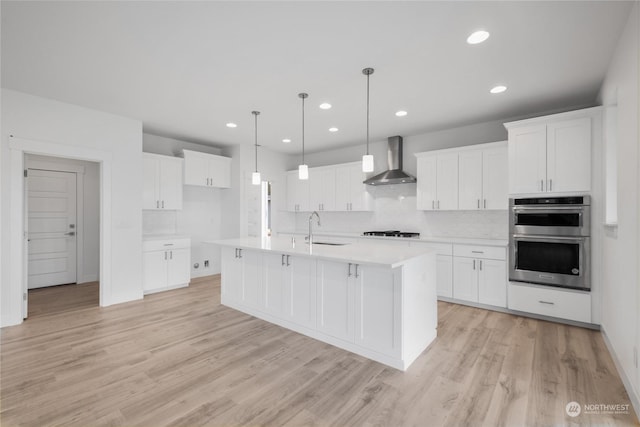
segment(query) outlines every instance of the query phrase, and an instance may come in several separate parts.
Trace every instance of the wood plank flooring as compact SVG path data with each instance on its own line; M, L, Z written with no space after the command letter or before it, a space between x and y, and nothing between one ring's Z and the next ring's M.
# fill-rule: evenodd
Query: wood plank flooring
M582 404L631 404L599 332L458 305L440 302L438 338L405 373L221 306L219 275L193 281L190 287L147 296L143 300L105 308L97 307L98 284L88 285L81 291L93 290L95 301L87 293L79 300L97 302L93 304L62 304L62 289L39 290L30 300L30 318L22 325L1 329L0 425L6 426L168 426L233 425L310 426L484 426L635 425L639 424L631 406L627 414L584 414L571 418L565 412L565 405L572 400Z

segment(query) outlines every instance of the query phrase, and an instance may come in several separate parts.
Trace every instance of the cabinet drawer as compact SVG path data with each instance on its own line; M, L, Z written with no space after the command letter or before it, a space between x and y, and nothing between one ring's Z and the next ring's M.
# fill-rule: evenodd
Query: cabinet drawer
M181 238L177 239L161 239L143 240L143 252L165 250L171 249L175 249L190 248L190 239L186 238Z
M508 309L571 320L588 323L591 323L591 295L585 292L564 290L534 286L525 284L510 282L508 292Z
M416 247L424 247L430 249L435 250L437 255L442 255L451 256L453 253L453 245L445 243L426 242L416 241L411 241L409 246Z
M453 245L453 252L454 256L478 258L502 260L506 260L506 248L502 247L484 246L460 245Z

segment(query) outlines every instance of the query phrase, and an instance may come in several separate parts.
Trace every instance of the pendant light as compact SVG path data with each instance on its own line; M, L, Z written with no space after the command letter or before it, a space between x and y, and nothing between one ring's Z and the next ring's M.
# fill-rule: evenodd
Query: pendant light
M304 159L305 149L305 141L304 137L305 133L305 127L304 129L305 122L304 117L305 119L305 100L309 95L306 93L299 93L298 95L302 100L302 164L300 164L298 169L299 175L299 180L307 180L309 176L308 167L305 163Z
M367 80L366 105L367 103L366 112L366 154L362 158L362 172L373 172L374 168L374 159L373 155L369 154L369 81L370 75L374 73L374 68L364 68L362 71L363 74L367 76Z
M261 185L261 177L258 171L258 134L257 127L258 115L261 113L258 111L251 111L254 116L255 142L254 146L255 148L255 172L252 173L252 185Z

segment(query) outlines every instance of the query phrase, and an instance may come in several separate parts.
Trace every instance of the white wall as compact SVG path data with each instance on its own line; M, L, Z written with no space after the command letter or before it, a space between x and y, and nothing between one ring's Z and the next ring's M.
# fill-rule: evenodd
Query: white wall
M83 218L82 227L78 234L82 237L82 265L78 265L78 272L77 283L97 281L99 276L99 258L100 248L99 244L100 206L99 196L100 192L99 177L100 171L98 163L78 160L36 155L25 155L26 167L30 167L34 162L44 162L56 165L51 168L55 171L58 164L62 169L66 166L79 166L84 168L82 195L82 204L77 207Z
M16 189L10 187L16 166L10 163L10 134L23 140L39 141L39 145L63 147L78 153L98 153L107 158L113 172L109 180L110 193L102 196L110 200L110 249L109 253L111 269L100 273L109 276L109 291L101 296L103 306L142 298L141 241L142 231L141 197L142 187L141 164L142 142L142 124L138 121L52 100L3 89L2 94L1 166L3 203L2 208L2 263L0 288L2 308L1 326L21 323L21 283L12 281L10 277L21 277L21 265L12 264L10 235L16 236L22 230L16 230L9 217L12 211L11 201L4 196L15 193Z
M222 193L231 191L228 189L210 188L187 185L183 186L183 209L179 211L159 211L147 210L143 211L143 234L175 234L186 235L191 238L191 277L200 277L220 273L220 251L217 246L201 243L210 240L221 239ZM215 147L144 133L143 138L143 148L144 152L173 156L178 156L183 149L220 155L221 149ZM204 266L204 260L209 260L209 267Z
M508 219L506 211L451 212L425 212L416 210L416 184L400 184L368 188L374 197L374 212L322 212L322 225L317 231L346 232L361 232L371 230L386 230L391 229L420 232L422 236L489 238L507 239ZM403 137L403 170L415 176L417 168L417 160L414 154L420 152L506 140L507 132L503 125L506 120L499 120L417 135ZM364 153L364 145L309 154L304 157L310 167L358 161ZM370 144L370 153L374 155L375 167L374 175L387 169L387 141L377 141ZM298 213L294 224L284 224L290 227L279 231L293 231L304 232L307 227L308 214ZM300 160L296 157L292 157L289 162L295 164Z
M616 50L600 92L600 100L604 106L618 104L617 125L618 228L605 228L603 243L603 295L602 328L608 338L622 371L623 380L632 387L637 411L640 412L640 372L634 364L633 356L634 348L638 351L640 347L640 230L639 226L640 218L639 202L640 198L640 179L639 132L638 128L640 95L638 63L639 59L640 39L639 29L640 15L639 6L636 2Z

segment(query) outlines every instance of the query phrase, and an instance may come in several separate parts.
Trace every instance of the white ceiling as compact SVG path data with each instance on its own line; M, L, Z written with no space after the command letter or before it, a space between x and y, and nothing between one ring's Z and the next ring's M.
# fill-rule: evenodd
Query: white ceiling
M159 2L21 2L2 1L2 86L142 120L146 132L218 146L253 142L253 110L259 110L259 143L280 152L300 152L301 106L297 93L308 92L305 141L308 152L364 143L366 78L360 71L365 67L376 68L371 78L371 139L377 141L391 135L413 135L427 131L593 103L633 2L590 1L490 2ZM470 46L465 38L476 29L487 29L492 35L486 43ZM489 88L502 83L510 88L501 95L489 95ZM401 108L410 114L400 119L393 114ZM324 101L334 105L329 111L317 108ZM239 124L235 130L225 127L227 121ZM327 131L332 125L341 129L334 134ZM282 144L282 138L292 138L292 144Z

